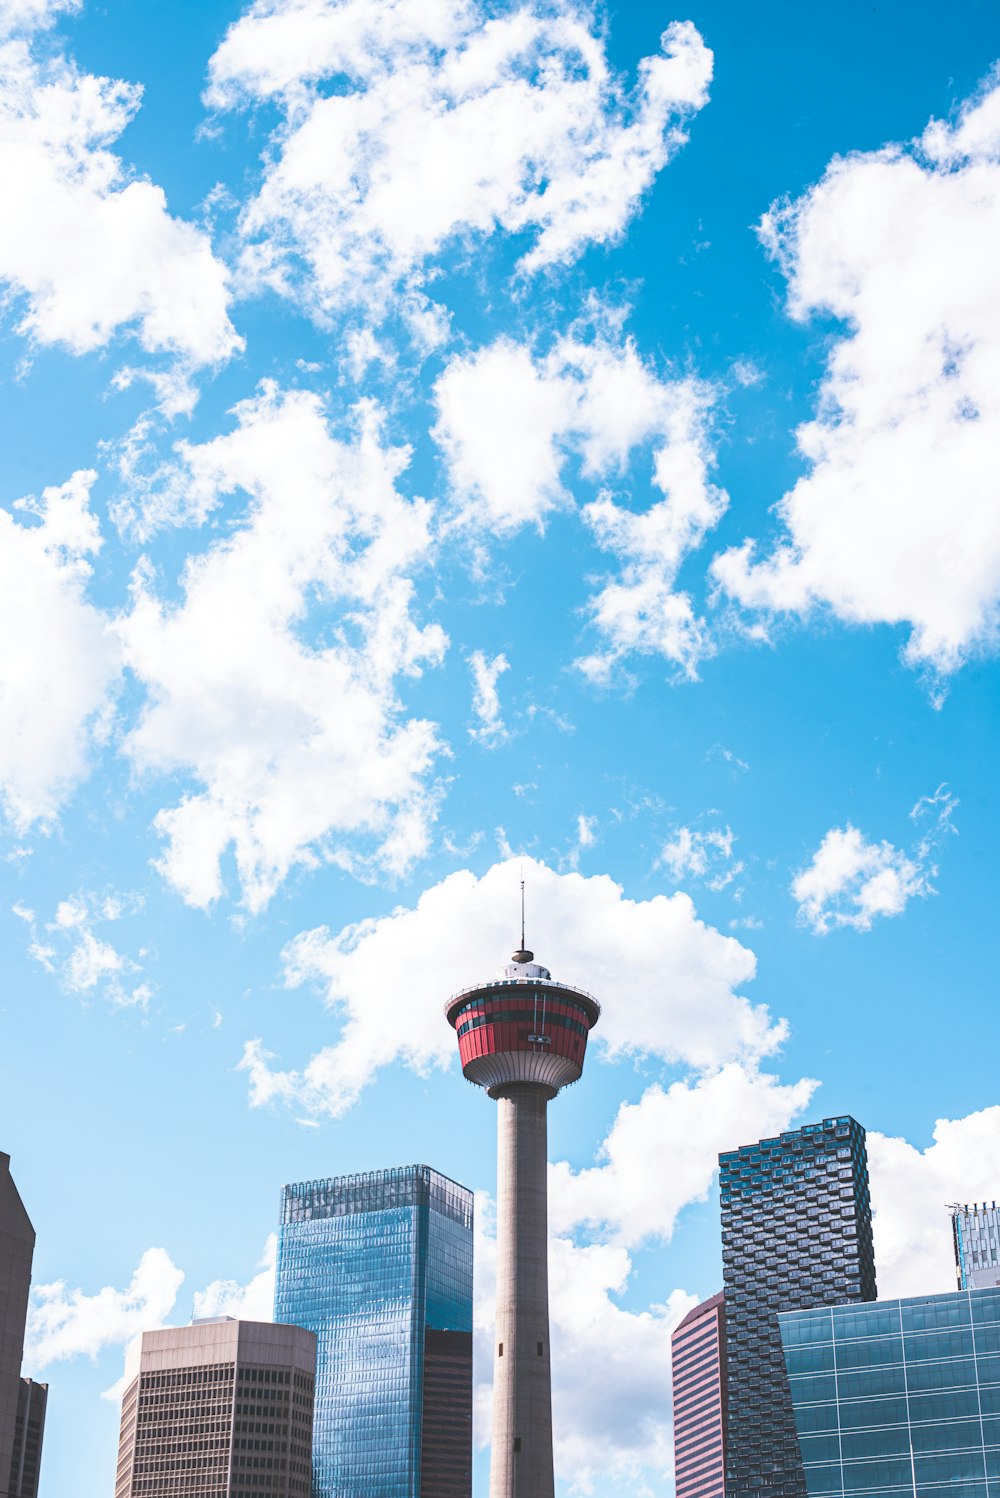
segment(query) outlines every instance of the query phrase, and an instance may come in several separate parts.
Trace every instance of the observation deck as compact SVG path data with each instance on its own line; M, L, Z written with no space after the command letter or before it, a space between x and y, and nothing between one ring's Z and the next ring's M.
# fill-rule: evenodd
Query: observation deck
M589 1032L599 1020L601 1009L597 1000L580 988L553 980L548 969L534 962L534 954L523 948L516 952L502 974L454 994L445 1005L445 1015L457 1033L464 1076L494 1097L510 1084L525 1083L544 1086L552 1097L581 1077Z

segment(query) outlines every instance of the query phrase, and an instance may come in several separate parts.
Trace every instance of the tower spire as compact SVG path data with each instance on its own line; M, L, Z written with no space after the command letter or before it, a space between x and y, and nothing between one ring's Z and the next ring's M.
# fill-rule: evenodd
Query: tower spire
M521 868L520 890L521 904L521 941L520 948L514 952L512 960L517 964L525 964L533 961L534 953L525 946L525 881L523 875L523 862Z

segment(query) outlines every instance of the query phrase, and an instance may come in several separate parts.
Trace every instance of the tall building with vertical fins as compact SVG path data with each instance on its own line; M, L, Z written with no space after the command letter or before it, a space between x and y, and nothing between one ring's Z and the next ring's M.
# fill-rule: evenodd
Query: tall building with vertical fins
M311 1498L472 1498L472 1331L473 1197L469 1191L424 1164L287 1185L282 1189L274 1319L309 1328L317 1337L316 1405Z
M990 1204L956 1205L951 1208L951 1217L958 1289L980 1289L1000 1287L1000 1212L995 1201Z
M547 1105L561 1090L581 1077L589 1033L601 1015L598 1002L580 989L555 981L522 942L521 946L500 976L459 992L444 1006L448 1021L456 1030L464 1077L485 1089L498 1106L497 1299L493 1386L493 1428L490 1498L554 1498L548 1291L547 1190Z
M0 1496L20 1491L13 1488L15 1473L23 1468L23 1442L26 1394L21 1379L21 1368L35 1238L35 1232L10 1172L10 1156L0 1151ZM39 1448L34 1464L40 1461L41 1431L38 1433ZM20 1440L17 1435L19 1414L22 1421Z
M676 1498L725 1498L725 1433L726 1409L725 1324L725 1296L721 1291L689 1312L674 1331L671 1341L672 1391Z
M806 1486L778 1323L778 1312L876 1300L876 1288L865 1132L853 1118L839 1116L719 1155L725 1306L727 1389L726 1498L806 1498Z

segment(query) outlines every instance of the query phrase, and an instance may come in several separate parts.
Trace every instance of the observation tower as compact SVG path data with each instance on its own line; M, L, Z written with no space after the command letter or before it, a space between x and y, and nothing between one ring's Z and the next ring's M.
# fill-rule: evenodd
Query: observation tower
M485 1089L498 1105L497 1291L490 1498L554 1498L548 1296L547 1223L547 1104L565 1087L581 1077L589 1032L600 1016L600 1004L586 992L555 980L524 945L522 884L522 944L500 976L456 993L445 1006L446 1019L456 1029L464 1077Z

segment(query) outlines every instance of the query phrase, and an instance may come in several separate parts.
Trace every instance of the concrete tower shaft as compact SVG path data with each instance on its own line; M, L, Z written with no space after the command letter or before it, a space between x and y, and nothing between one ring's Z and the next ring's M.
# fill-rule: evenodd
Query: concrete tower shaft
M445 1014L457 1033L464 1076L487 1091L498 1104L497 1314L494 1350L493 1421L490 1498L554 1498L548 1298L547 1221L547 1104L565 1086L577 1081L582 1073L589 1031L598 1021L601 1006L586 992L558 982L522 946L499 977L458 993L446 1004Z
M493 1414L490 1498L553 1498L554 1482L552 1438L547 1256L547 1120L548 1088L530 1083L513 1083L498 1095L498 1174L496 1320L494 1355Z

